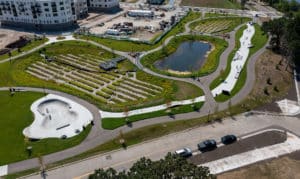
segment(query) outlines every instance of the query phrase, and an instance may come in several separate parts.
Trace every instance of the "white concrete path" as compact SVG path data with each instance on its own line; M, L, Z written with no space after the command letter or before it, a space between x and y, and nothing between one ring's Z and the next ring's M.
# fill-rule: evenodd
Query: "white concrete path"
M300 139L295 135L291 133L287 133L287 139L285 142L273 145L243 153L235 155L214 161L203 164L201 165L204 166L208 166L212 174L217 174L245 166L261 161L274 158L300 150Z
M247 28L248 29L244 30L242 37L240 39L240 47L233 58L231 65L230 73L229 74L223 83L222 83L214 89L212 91L213 96L215 96L221 94L223 90L228 92L232 91L236 84L240 75L240 73L245 65L249 55L250 49L249 47L252 46L251 41L251 40L255 33L255 29L253 25L248 24L247 23Z
M161 105L150 107L134 110L128 112L127 116L130 116L142 114L149 113L157 111L166 109L169 107L181 105L187 105L199 102L201 102L205 101L205 96L201 96L194 99L189 100L177 101L170 102L170 105L163 104ZM111 112L101 111L100 109L100 114L102 118L116 118L125 117L125 113L123 112Z
M47 36L48 40L49 39L45 44L46 45L53 43L64 41L77 40L72 36L74 35L69 35L65 36L61 36L65 38L63 39L59 39L61 40L56 39L59 37L57 36Z
M8 165L2 165L4 166L0 166L0 176L3 176L4 176L8 174ZM1 178L2 177L0 177L0 178Z

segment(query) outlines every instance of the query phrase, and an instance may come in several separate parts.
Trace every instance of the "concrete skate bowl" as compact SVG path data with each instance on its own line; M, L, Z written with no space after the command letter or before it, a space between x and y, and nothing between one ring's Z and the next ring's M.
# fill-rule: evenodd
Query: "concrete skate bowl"
M34 122L28 127L23 130L23 134L29 138L33 139L54 138L65 138L72 137L82 132L85 127L91 122L93 118L91 113L87 109L81 105L73 101L63 97L55 95L50 94L38 100L33 103L30 110L34 113Z
M42 102L38 107L38 110L43 117L44 115L44 119L41 125L42 128L48 129L55 128L59 130L70 125L72 123L76 122L77 119L78 121L78 115L76 111L73 111L71 106L67 103L63 101L54 99L53 99Z

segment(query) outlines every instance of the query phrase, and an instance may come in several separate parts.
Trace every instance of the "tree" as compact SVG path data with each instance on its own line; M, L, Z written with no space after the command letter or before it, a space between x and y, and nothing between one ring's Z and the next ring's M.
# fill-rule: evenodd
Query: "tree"
M297 15L293 15L290 17L283 17L279 19L275 19L269 22L263 24L263 30L270 33L272 37L270 42L270 46L271 44L273 50L280 53L287 61L287 67L290 66L299 65L300 63L300 29L300 14L295 14Z
M270 43L270 44L274 50L278 51L280 50L282 37L284 35L285 29L284 24L286 23L283 21L287 20L284 18L279 18L281 19L276 19L266 23L263 23L262 27L265 32L269 32L270 33L272 37Z
M173 178L177 179L182 178L205 179L210 179L217 178L213 175L212 175L207 167L198 167L191 163L187 162L187 160L179 156L174 154L168 153L165 158L158 161L153 161L144 157L139 160L135 163L133 165L127 172L123 171L118 173L113 169L111 168L107 170L99 169L89 176L89 179L101 179L103 178L108 179L123 178L121 179L142 178L159 179L164 178L168 179L169 178Z
M245 9L245 5L247 1L248 0L240 0L241 9L244 10Z

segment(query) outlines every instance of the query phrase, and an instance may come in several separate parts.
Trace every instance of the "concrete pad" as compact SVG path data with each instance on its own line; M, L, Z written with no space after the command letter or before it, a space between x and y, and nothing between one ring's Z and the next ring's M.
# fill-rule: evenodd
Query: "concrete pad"
M0 166L0 176L4 176L8 174L8 165L2 165L4 166Z
M300 105L299 107L298 102L286 99L279 101L276 102L279 107L284 115L296 115L300 113Z
M31 106L31 110L34 114L34 120L32 124L28 127L23 130L23 134L29 138L37 139L50 138L61 138L62 136L71 137L77 135L83 131L84 127L88 125L93 119L91 112L83 106L71 100L61 96L50 94L35 101Z

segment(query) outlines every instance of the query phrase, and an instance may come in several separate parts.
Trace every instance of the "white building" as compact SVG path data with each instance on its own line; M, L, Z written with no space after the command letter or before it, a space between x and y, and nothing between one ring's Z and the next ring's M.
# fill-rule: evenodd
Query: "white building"
M103 11L110 10L115 8L119 8L119 0L87 0L87 2L89 10L105 10Z
M76 20L83 17L87 15L88 10L89 6L88 7L89 0L0 0L0 20L2 25L8 25L20 27L20 26L33 28L39 30L47 30L60 29L76 25ZM117 0L92 0L98 2L99 6L102 2L103 7L110 5L107 9L112 7L111 1L120 2ZM106 1L110 1L108 5ZM116 6L119 7L118 3Z

